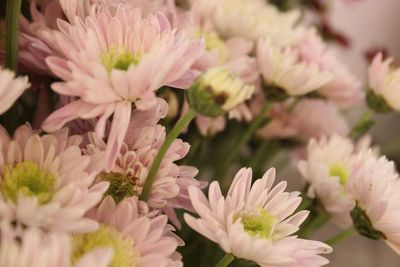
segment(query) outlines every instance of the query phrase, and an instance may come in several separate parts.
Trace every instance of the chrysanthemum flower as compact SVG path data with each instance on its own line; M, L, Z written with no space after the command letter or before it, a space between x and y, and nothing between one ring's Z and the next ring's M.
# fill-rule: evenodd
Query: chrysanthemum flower
M110 171L103 169L96 180L110 182L110 186L106 194L112 196L116 202L122 201L125 197L136 196L140 197L150 169L157 154L166 137L165 128L157 123L160 118L165 116L167 108L167 104L163 101L159 101L157 106L147 111L135 110L132 115L132 119L128 128L130 132L125 138L122 144L122 148L118 154L114 168ZM190 210L191 205L188 199L187 186L193 185L203 188L205 185L194 178L197 174L197 169L193 167L177 165L176 161L183 159L189 150L189 144L177 138L172 144L164 158L158 171L148 197L147 202L150 207L154 209L179 208L183 207ZM90 135L91 144L86 147L86 154L95 154L106 149L106 144L100 139L94 135Z
M295 139L303 141L307 141L311 138L319 138L323 136L330 136L334 134L347 135L350 130L348 123L345 119L339 112L336 106L330 103L320 99L304 99L297 102L293 108L291 101L274 105L270 113L271 121L257 132L262 138L271 139L275 138L280 139Z
M400 68L395 68L392 64L394 58L389 58L384 60L382 54L377 54L374 58L368 70L369 86L369 90L370 90L368 98L369 104L374 110L381 111L387 111L391 109L395 110L400 111Z
M291 96L296 96L303 95L320 88L330 82L332 78L331 73L323 70L314 63L310 63L300 60L297 49L287 46L277 46L272 43L270 39L263 39L258 42L257 56L259 68L268 90L282 90Z
M298 163L298 167L300 172L309 185L308 194L309 198L318 198L321 202L325 210L331 215L333 220L339 225L343 227L347 227L351 225L350 212L353 206L353 202L346 193L345 187L351 174L352 174L355 148L352 142L346 138L335 135L329 138L323 137L319 141L312 139L309 143L307 153L307 160L303 160Z
M8 110L21 95L24 91L30 87L30 85L28 81L28 77L15 77L15 73L9 70L3 69L0 65L0 114L1 114Z
M46 234L37 229L33 228L27 229L20 233L14 230L3 220L0 233L0 266L9 267L97 267L109 267L109 263L114 251L110 248L99 248L84 254L72 264L70 259L71 255L71 241L69 236L65 234L55 232Z
M140 214L140 204L137 197L130 198L126 198L118 204L115 203L112 197L106 197L98 207L90 212L89 216L99 222L100 226L97 231L89 233L74 235L73 241L72 259L79 258L81 254L97 248L106 247L111 247L114 251L114 256L111 261L110 267L125 267L136 266L141 267L164 266L168 267L183 266L180 255L174 250L183 243L172 233L173 227L167 224L168 219L165 215L161 215L154 217Z
M389 161L384 157L377 158L370 150L359 154L355 160L353 172L349 178L346 188L349 196L354 202L353 208L351 214L355 227L361 235L374 239L383 239L396 253L400 254L400 225L397 223L400 210L400 195L399 191L400 185L400 179L393 162Z
M22 225L43 228L41 229L69 232L78 232L96 229L97 223L84 217L85 213L100 201L108 186L108 182L100 182L91 186L97 174L92 172L91 157L82 155L79 145L82 137L76 136L68 137L68 130L62 130L52 135L40 136L34 133L29 126L20 126L11 139L4 129L0 127L0 218L13 220Z
M298 48L301 59L307 62L318 65L321 70L329 72L332 74L332 80L317 90L317 93L327 98L340 107L347 108L359 103L362 101L365 95L361 87L361 84L345 65L338 59L339 57L333 50L328 48L327 46L314 30L310 30L304 34L296 45L296 48Z
M260 38L269 37L277 44L288 44L297 40L301 29L295 27L296 22L300 19L300 14L297 10L288 12L281 12L274 6L269 4L265 1L261 0L250 0L246 1L238 0L199 0L194 1L198 6L204 20L210 22L223 38L244 37L255 42Z
M189 226L212 241L218 243L224 251L236 257L253 261L262 266L286 266L321 266L329 262L319 254L331 252L331 248L322 242L300 239L293 235L299 228L300 224L306 219L309 211L301 211L292 215L301 202L298 192L289 193L284 191L286 187L286 182L282 182L272 188L275 178L275 170L271 169L260 179L255 181L252 186L252 173L250 169L242 169L237 173L225 198L222 194L219 184L215 181L210 184L208 200L198 188L190 187L189 192L192 203L200 218L195 218L186 213L184 217Z
M108 140L107 153L107 169L111 171L128 127L133 108L144 110L154 105L156 101L155 91L165 85L176 87L185 87L191 84L194 78L190 70L192 65L202 53L202 41L192 41L186 38L184 32L178 32L172 29L166 17L162 14L150 15L144 19L138 9L127 11L121 5L113 16L107 9L92 15L83 20L76 16L73 24L60 21L59 30L47 34L48 41L59 51L59 56L53 56L46 59L51 70L65 82L53 83L53 89L62 95L77 96L76 101L56 111L45 121L43 128L48 131L53 131L62 127L66 122L79 118L86 119L100 117L96 129L99 136L104 136L105 125L109 117L114 116Z

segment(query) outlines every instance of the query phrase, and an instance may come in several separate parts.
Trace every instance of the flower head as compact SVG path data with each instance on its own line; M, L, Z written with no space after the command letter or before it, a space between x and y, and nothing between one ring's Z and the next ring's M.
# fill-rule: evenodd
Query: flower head
M24 91L30 87L30 85L28 81L28 77L15 77L15 73L9 70L3 69L0 65L0 114L1 114L8 110L21 95Z
M291 96L295 96L304 95L320 88L329 82L332 78L330 72L324 71L317 65L313 63L309 63L301 60L298 55L298 51L294 48L287 46L276 46L268 39L263 39L259 41L257 52L258 63L262 77L266 86L266 91L267 95L273 93L269 90L281 90Z
M400 68L395 68L392 64L394 58L389 58L384 60L382 54L377 54L374 58L368 70L369 85L368 102L369 106L373 109L379 112L386 112L391 110L391 109L399 111L400 109Z
M254 90L254 86L245 84L245 82L224 68L212 68L198 78L192 87L188 91L188 100L191 107L201 114L212 117L215 117L221 115L237 106L250 98Z
M111 170L121 146L129 124L131 113L133 108L144 110L154 106L157 98L154 92L164 85L183 88L188 87L195 78L190 68L201 54L202 50L202 42L198 40L193 41L186 38L185 34L172 29L166 17L160 13L143 18L139 9L126 9L120 5L115 14L105 9L90 15L84 20L78 17L74 17L74 23L60 22L60 30L45 34L49 42L58 51L59 55L48 57L46 61L50 68L63 82L54 83L52 87L57 92L63 95L76 96L77 100L53 113L44 123L43 128L48 131L54 131L66 123L77 118L89 119L99 117L96 127L96 131L100 137L104 136L106 121L113 114L113 120L107 146L107 169Z
M272 188L275 177L275 170L271 169L260 179L255 181L252 186L252 173L250 169L243 169L238 172L231 185L226 197L222 195L218 182L214 182L210 184L208 200L198 188L190 187L189 192L193 206L200 217L195 218L186 213L184 217L189 226L209 239L219 244L224 251L240 258L253 261L262 266L319 266L329 263L326 259L317 254L329 253L332 248L320 242L300 239L292 235L298 230L300 225L307 217L309 211L301 211L292 215L300 203L301 199L298 192L289 193L285 192L286 182L282 182Z
M0 218L4 219L13 220L24 226L38 227L42 229L69 232L77 232L93 230L97 227L97 223L84 217L86 212L100 201L108 186L108 182L102 182L92 185L96 174L92 170L91 157L82 155L79 145L81 140L79 136L68 136L68 130L62 130L51 135L40 136L32 131L29 126L21 126L11 139L4 129L0 129L0 142L1 146L0 157Z

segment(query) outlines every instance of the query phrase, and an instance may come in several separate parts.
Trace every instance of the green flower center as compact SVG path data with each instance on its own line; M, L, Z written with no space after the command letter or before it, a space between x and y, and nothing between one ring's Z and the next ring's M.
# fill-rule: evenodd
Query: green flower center
M56 180L53 174L40 169L34 162L28 161L19 163L14 166L6 166L3 173L3 180L0 188L1 192L5 199L9 199L15 202L20 194L31 197L36 197L39 204L45 204L50 201L54 193L54 189Z
M226 62L229 59L230 53L224 41L220 38L218 34L214 32L208 32L198 31L196 35L198 37L203 37L205 42L205 47L207 51L216 51L218 56L218 63L222 64Z
M254 214L242 214L240 217L245 231L252 237L271 238L275 224L276 218L263 209L261 209Z
M329 171L329 175L332 177L339 177L339 181L341 185L345 185L347 183L349 176L349 172L347 168L343 165L339 163L335 163L330 167Z
M103 225L100 225L99 229L94 232L82 234L77 234L73 236L72 243L72 251L71 260L74 265L82 256L94 249L103 248L112 248L114 252L111 262L108 267L133 267L137 266L138 260L140 255L138 253L135 249L133 240L125 237L119 232L115 229L111 227Z
M107 181L111 184L108 189L104 194L112 197L116 203L118 203L127 197L136 196L141 194L141 187L139 186L138 179L134 177L128 177L122 174L114 172L109 173L103 172L99 174L98 178L103 181Z
M116 69L120 70L127 71L129 67L133 64L135 65L139 63L140 61L140 55L135 55L131 53L126 51L125 48L121 47L119 48L112 48L107 51L107 52L102 54L101 57L101 61L108 71L110 72L114 69Z

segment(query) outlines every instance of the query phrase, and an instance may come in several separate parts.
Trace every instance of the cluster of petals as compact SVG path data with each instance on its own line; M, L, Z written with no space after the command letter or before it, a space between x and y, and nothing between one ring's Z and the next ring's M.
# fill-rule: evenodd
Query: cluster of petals
M377 54L374 58L368 70L369 88L375 95L382 97L391 108L395 110L400 110L400 69L392 66L393 58L384 59L382 54Z
M30 85L28 81L28 77L15 77L15 73L9 70L3 69L0 65L0 114L1 114L8 110L21 95L24 91L30 87Z
M96 229L98 223L85 217L85 213L99 202L108 187L108 182L102 182L92 185L97 173L92 168L94 158L82 155L79 145L82 139L80 136L68 136L68 131L64 129L49 135L40 136L28 126L19 126L12 139L4 129L0 127L0 218L14 221L21 225L35 227L48 230L67 232L81 232ZM46 199L40 199L40 193L46 193ZM40 191L45 187L46 191Z
M51 86L56 92L62 95L75 96L77 100L53 113L44 123L43 128L48 131L53 131L62 127L65 123L78 118L88 119L99 117L96 127L96 131L100 137L104 136L106 121L113 115L113 121L107 143L107 170L112 169L115 160L127 131L131 115L132 109L146 110L157 103L155 91L165 85L183 88L191 84L195 77L190 68L202 53L202 42L198 40L189 40L184 33L172 29L168 19L160 13L143 18L139 9L126 10L120 5L114 14L107 10L92 14L84 19L75 16L73 25L64 21L59 21L59 31L47 32L46 37L58 54L47 58L46 62L55 75L59 77L64 81L55 83Z
M284 191L286 187L286 182L282 182L273 187L275 176L275 170L270 168L261 179L256 180L252 186L252 170L244 168L238 172L233 181L226 196L222 195L220 187L217 181L212 182L209 188L208 199L198 188L190 187L189 192L191 200L196 212L200 217L196 218L186 213L184 217L189 226L212 241L218 243L224 251L236 257L253 261L262 266L322 266L329 262L319 254L331 252L331 248L323 243L316 241L306 240L298 238L294 235L298 230L300 225L308 216L308 211L301 211L293 214L301 201L300 193L296 192L289 193ZM257 220L257 216L267 217L265 228L262 233L254 232L246 228L244 220L248 218Z

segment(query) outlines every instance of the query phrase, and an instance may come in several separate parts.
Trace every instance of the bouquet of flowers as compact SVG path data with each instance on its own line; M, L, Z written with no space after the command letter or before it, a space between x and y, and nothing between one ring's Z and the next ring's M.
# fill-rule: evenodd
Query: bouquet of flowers
M329 263L325 255L333 251L332 246L354 233L384 242L400 255L400 179L394 163L382 155L385 151L374 146L367 132L374 125L373 114L400 111L400 71L393 63L393 59L381 53L375 53L368 69L368 81L363 85L346 67L327 40L335 40L347 46L347 38L330 27L324 15L328 11L326 1L206 0L8 0L1 2L0 45L0 267L154 267L205 266L317 267ZM302 187L292 193L287 190L287 182L276 178L276 173L295 165ZM310 234L330 220L343 229L324 242L308 239ZM367 103L367 111L351 124L345 112Z

